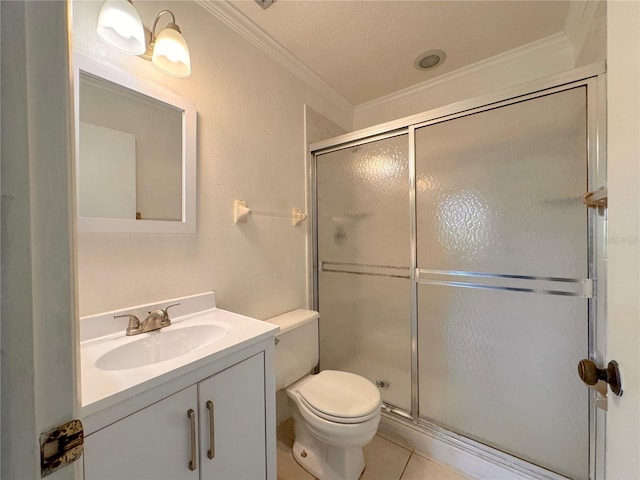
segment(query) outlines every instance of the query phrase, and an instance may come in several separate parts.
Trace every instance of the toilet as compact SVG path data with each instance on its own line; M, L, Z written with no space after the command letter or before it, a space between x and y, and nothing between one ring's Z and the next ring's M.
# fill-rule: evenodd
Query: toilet
M381 414L381 399L379 391L373 383L361 376L346 372L331 370L325 370L315 375L309 373L318 364L318 312L307 310L295 310L267 320L281 327L280 333L276 337L275 358L276 390L286 389L294 421L295 439L292 452L295 459L303 468L320 480L357 480L365 467L362 448L371 441L377 430Z

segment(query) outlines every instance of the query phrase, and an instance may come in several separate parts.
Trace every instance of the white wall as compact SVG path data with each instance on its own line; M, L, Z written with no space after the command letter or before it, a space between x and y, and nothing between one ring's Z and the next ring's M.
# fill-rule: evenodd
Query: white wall
M78 240L78 260L80 311L83 315L210 290L215 290L220 307L263 319L306 304L306 285L305 226L294 228L286 219L252 216L245 225L234 225L232 209L234 199L243 199L255 210L285 212L305 206L305 158L301 143L304 135L304 103L346 130L351 130L352 112L345 112L322 96L193 2L135 2L145 24L150 25L159 10L170 7L190 47L193 74L187 79L178 79L162 74L141 58L122 55L101 42L94 33L101 2L74 2L73 49L165 87L194 101L198 111L198 165L197 234L190 235L80 234Z
M608 334L607 357L620 363L624 384L623 397L610 399L607 420L606 446L607 450L606 467L608 479L640 479L640 104L640 2L610 1L607 10L607 32L608 70L607 74L608 184L609 193L608 224Z
M345 129L337 125L321 114L315 111L305 104L305 152L306 150L306 146L317 142L341 135L347 133Z

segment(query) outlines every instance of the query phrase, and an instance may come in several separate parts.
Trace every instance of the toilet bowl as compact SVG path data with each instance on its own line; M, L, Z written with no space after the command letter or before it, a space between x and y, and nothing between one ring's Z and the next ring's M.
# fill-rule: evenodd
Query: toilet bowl
M365 464L362 448L371 441L377 430L380 419L380 396L375 386L367 380L359 376L345 372L327 370L315 375L309 375L287 388L286 392L293 405L293 411L295 439L292 452L297 462L313 475L320 479L357 479L364 469Z
M357 480L364 469L365 463L362 448L371 441L377 430L381 413L381 398L377 387L370 381L358 375L341 371L325 370L313 376L309 372L318 362L318 312L305 310L297 310L268 320L280 326L281 331L277 338L275 357L276 368L276 390L286 388L294 421L295 438L292 453L296 461L307 471L321 480Z

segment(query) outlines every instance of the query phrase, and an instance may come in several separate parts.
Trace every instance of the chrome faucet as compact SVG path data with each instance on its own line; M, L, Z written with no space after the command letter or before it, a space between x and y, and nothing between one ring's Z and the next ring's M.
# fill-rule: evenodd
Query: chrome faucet
M175 306L180 305L180 303L176 303L167 306L163 309L159 309L149 312L145 319L141 323L136 315L130 314L114 315L114 318L129 318L129 324L126 330L126 335L131 336L160 329L171 325L171 321L169 317L168 309Z

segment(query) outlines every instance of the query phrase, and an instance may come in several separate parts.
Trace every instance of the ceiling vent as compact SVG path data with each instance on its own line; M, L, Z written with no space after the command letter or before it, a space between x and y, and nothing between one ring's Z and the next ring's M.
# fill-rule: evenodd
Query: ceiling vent
M261 6L264 9L266 9L273 4L276 0L255 0L257 4Z
M440 50L430 50L425 52L418 56L414 62L415 68L419 70L430 70L438 66L444 62L446 55L444 51Z

